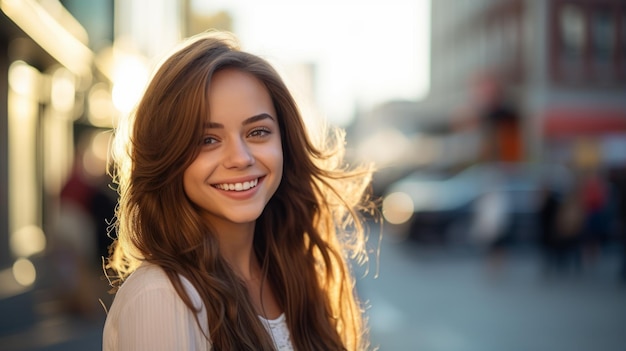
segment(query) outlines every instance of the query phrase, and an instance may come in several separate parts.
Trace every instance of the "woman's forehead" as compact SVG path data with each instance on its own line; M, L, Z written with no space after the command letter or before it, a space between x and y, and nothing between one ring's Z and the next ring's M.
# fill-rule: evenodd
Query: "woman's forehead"
M212 78L212 83L207 95L208 99L208 113L206 117L208 125L213 125L230 123L233 119L243 124L268 118L274 121L277 121L277 115L274 107L274 103L266 86L255 76L245 71L234 69L225 69L215 73Z

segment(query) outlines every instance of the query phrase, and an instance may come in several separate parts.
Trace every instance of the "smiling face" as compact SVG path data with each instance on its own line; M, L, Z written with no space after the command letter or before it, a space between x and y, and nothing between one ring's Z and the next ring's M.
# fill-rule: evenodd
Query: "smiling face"
M223 228L238 224L251 228L280 184L283 171L283 156L278 118L268 91L260 81L249 73L234 69L226 69L216 72L212 77L210 90L208 95L210 119L206 121L203 139L198 141L199 153L195 159L184 172L183 179L184 191L191 201L201 209L202 216L211 222L212 226L219 231Z

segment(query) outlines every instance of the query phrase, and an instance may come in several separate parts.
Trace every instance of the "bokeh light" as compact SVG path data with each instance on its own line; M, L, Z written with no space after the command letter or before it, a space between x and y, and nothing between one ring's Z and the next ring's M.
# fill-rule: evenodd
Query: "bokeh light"
M413 214L414 206L413 202L410 196L402 192L396 192L390 194L383 199L383 215L388 222L392 224L402 224L409 220Z
M35 281L37 276L35 267L31 261L24 258L20 258L13 263L12 270L16 282L23 286L31 286Z
M28 225L12 233L10 240L10 246L13 254L19 257L27 257L42 252L46 247L46 237L43 231L38 227L34 225Z

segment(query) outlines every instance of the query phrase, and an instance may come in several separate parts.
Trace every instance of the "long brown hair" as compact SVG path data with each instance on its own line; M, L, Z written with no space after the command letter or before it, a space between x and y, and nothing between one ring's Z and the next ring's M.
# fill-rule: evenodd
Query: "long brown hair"
M219 254L217 236L197 212L183 190L183 172L194 159L209 109L207 98L212 75L223 68L235 68L252 74L264 84L271 97L278 116L283 150L284 170L282 182L255 224L254 249L265 275L274 288L277 300L286 317L293 345L298 350L360 350L368 347L362 308L356 295L354 282L347 259L348 255L363 257L365 236L361 214L373 207L367 191L372 171L370 167L345 167L343 135L340 131L329 132L322 145L314 145L307 131L296 103L277 72L264 59L240 50L235 38L225 33L212 32L191 38L161 64L148 86L126 130L122 124L115 137L124 146L115 153L115 178L120 196L115 225L117 236L107 268L116 272L120 282L144 260L161 266L180 296L192 310L191 302L182 286L179 275L186 277L198 291L207 309L210 342L215 350L273 350L272 340L259 320L243 283Z

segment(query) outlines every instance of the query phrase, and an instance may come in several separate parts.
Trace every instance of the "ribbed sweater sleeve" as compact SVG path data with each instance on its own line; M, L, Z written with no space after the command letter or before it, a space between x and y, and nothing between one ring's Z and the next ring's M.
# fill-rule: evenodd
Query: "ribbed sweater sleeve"
M206 312L196 291L186 279L182 278L183 284L195 305L201 309L198 317L203 329L198 326L195 316L195 312L188 308L178 295L165 274L161 269L153 265L143 265L128 278L117 293L106 319L103 336L103 351L164 351L175 350L206 351L210 350L210 345L203 333L202 329L207 333Z

